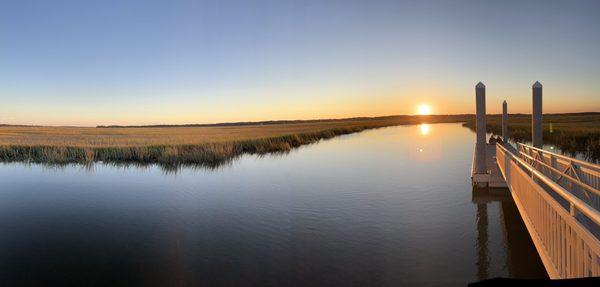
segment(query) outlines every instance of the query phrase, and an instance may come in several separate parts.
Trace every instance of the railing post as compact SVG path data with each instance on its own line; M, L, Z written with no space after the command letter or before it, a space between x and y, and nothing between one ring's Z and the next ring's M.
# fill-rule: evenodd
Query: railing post
M553 168L557 168L557 161L556 157L552 154L550 154L550 166ZM552 178L554 180L556 180L559 176L560 175L554 176L552 172L550 173L553 175Z
M504 163L505 167L504 169L505 175L505 179L508 186L511 187L511 174L510 176L511 168L511 156L508 152L504 152L504 150L502 150L502 151L504 155Z
M550 166L554 168L558 167L555 165L557 165L557 161L556 157L552 154L550 154Z
M475 160L476 166L475 172L479 174L483 174L487 173L486 158L486 99L485 101L486 93L486 89L485 85L480 81L476 86L476 162Z
M571 201L570 203L570 205L569 212L572 217L576 216L575 215L575 212L576 210L574 205Z
M506 100L504 100L502 105L503 109L502 120L502 132L503 142L508 142L509 137L508 126L508 115L507 104Z
M543 121L542 114L542 85L537 81L533 84L532 107L532 145L537 148L542 148L543 142L543 130L542 119Z

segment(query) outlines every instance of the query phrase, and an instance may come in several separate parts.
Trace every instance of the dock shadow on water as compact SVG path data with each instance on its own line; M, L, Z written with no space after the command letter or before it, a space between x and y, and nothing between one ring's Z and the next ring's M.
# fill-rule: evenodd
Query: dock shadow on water
M431 124L426 127L418 126L390 127L337 137L275 156L245 155L215 169L179 167L175 176L156 164L143 166L96 164L91 170L72 165L50 168L35 164L12 163L0 165L0 228L5 231L0 240L0 281L5 285L157 286L373 286L430 285L463 286L470 282L493 277L537 277L535 251L510 201L492 201L482 206L473 203L469 177L474 134L459 124Z
M502 248L504 252L501 257L495 260L504 260L504 265L511 277L522 279L549 279L539 256L530 237L522 219L508 189L479 189L475 188L472 192L472 200L477 209L476 225L477 229L477 280L482 281L490 278L490 259L488 245L490 244L489 227L489 217L497 218L500 222ZM495 216L490 214L488 210L488 205L495 205L499 214Z

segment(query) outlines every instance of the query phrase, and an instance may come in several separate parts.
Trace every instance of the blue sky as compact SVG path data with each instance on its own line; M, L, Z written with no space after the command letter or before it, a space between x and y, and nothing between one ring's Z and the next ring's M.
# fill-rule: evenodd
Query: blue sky
M412 114L419 103L430 103L434 113L473 113L474 85L481 80L488 86L488 111L499 112L502 99L507 99L512 112L530 112L531 84L539 79L545 87L545 112L600 111L600 2L596 1L125 1L0 1L0 123L66 125L187 123L282 119L297 119Z

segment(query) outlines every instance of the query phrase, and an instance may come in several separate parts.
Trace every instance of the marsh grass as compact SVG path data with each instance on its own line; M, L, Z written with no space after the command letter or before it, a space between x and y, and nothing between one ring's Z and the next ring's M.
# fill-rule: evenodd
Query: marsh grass
M310 133L305 133L227 142L210 142L197 144L175 145L166 145L111 147L46 146L20 146L10 145L0 146L0 161L18 161L50 163L88 163L97 161L108 162L124 162L157 163L167 166L176 166L180 164L201 164L209 167L221 164L243 154L263 154L281 152L288 152L293 148L331 138L340 135L358 132L370 128L376 128L377 126L340 128Z
M353 119L321 122L316 121L283 124L229 126L183 127L89 128L59 127L16 127L8 126L0 127L0 162L23 162L53 164L65 164L74 163L87 164L98 162L124 164L130 163L143 164L158 164L167 169L175 169L182 165L191 165L212 168L222 165L243 154L253 154L262 155L272 153L285 153L299 146L313 143L340 135L360 132L364 130L404 124L447 122L462 122L473 116L465 115L454 116L401 116Z
M600 161L600 113L584 113L580 114L552 114L544 115L543 124L544 131L543 132L544 143L550 143L555 145L561 149L565 153L572 155L579 153L583 154L586 159L597 162ZM509 120L509 132L511 139L520 142L531 141L531 119L530 115L510 115ZM501 115L493 115L487 117L487 131L497 135L501 135ZM474 131L475 125L474 119L462 124Z
M223 165L244 154L263 155L277 153L286 153L297 147L332 138L336 136L360 132L364 130L399 125L427 123L445 123L462 122L464 126L474 130L474 115L443 115L441 116L398 116L336 120L267 124L255 124L207 126L171 127L113 127L91 128L67 127L34 127L0 126L0 162L15 162L38 163L58 166L68 164L76 164L91 165L96 162L118 165L141 165L159 164L165 171L176 171L181 165L213 169ZM544 115L544 142L552 143L569 153L580 152L597 162L600 158L600 113ZM529 115L510 115L510 131L513 139L520 141L530 141L531 128ZM497 134L501 134L501 119L499 115L490 115L488 119L488 131Z

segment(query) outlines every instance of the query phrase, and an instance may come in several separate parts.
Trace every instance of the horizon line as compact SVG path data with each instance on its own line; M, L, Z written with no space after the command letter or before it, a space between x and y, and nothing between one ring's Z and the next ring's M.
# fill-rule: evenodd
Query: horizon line
M105 125L92 125L88 126L82 125L48 125L26 124L0 124L0 128L5 127L46 127L69 128L149 128L172 127L203 127L226 126L240 126L263 125L288 124L320 122L342 121L357 120L370 120L385 119L397 117L428 117L451 116L475 116L475 113L460 113L458 114L433 114L429 115L409 114L403 114L379 116L363 116L343 118L328 118L308 119L304 120L298 119L292 120L286 119L255 121L237 121L227 122L205 123L171 124L158 124L136 125L121 125L117 124ZM600 114L600 111L589 111L585 112L546 113L542 115L591 115ZM530 113L509 113L509 115L524 116L531 115ZM501 116L501 113L495 113L493 114L486 114L486 116Z

